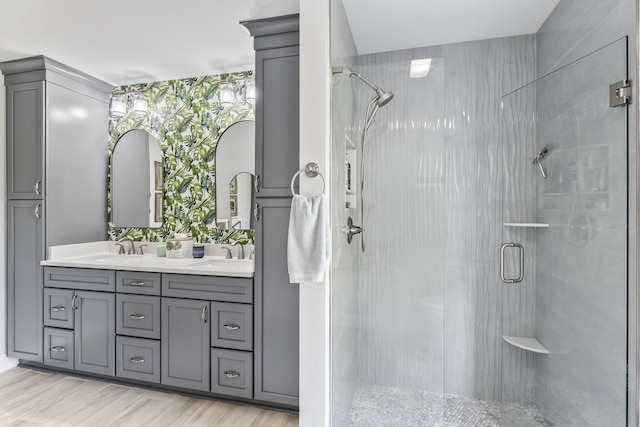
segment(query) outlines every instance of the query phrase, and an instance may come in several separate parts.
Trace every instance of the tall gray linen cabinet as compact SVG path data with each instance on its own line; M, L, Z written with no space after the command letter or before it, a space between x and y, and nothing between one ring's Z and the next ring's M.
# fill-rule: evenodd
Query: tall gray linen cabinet
M28 361L43 362L43 270L39 262L45 258L47 246L105 240L107 236L107 194L109 98L113 86L43 56L38 56L0 63L6 88L7 140L6 155L7 191L7 244L8 356Z
M289 215L292 196L290 186L291 179L298 169L299 161L299 16L295 14L285 16L242 22L254 38L256 65L255 69L257 94L256 103L256 172L254 312L254 399L290 406L299 406L299 298L298 285L289 283L287 264L287 239Z

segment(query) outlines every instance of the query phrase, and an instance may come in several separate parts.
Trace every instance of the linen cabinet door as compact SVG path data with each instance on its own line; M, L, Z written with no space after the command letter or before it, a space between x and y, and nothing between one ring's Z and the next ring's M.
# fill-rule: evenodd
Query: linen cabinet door
M44 184L43 180L44 164L44 149L45 133L44 128L45 82L40 80L35 82L19 83L7 85L6 97L7 107L7 199L44 199Z
M34 200L19 200L8 202L8 243L7 264L8 282L7 288L8 334L8 356L23 360L43 362L43 269L39 264L45 255L43 215L42 201Z
M84 291L76 291L73 303L75 326L75 370L111 376L115 376L115 294L111 293Z
M260 199L259 218L256 222L255 239L254 342L255 363L254 376L254 397L260 400L297 407L299 392L299 292L298 285L289 283L287 263L287 234L291 199Z
M210 303L206 301L171 298L162 298L161 307L161 383L174 386L204 391L210 391L210 325L209 321Z

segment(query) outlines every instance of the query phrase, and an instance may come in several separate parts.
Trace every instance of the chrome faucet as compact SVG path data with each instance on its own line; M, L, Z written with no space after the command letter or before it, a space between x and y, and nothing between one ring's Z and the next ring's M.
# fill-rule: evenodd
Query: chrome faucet
M233 246L239 245L239 247L237 259L244 259L245 257L243 245L239 241L235 241L232 245Z
M226 250L225 259L232 259L231 250L231 248L224 246L220 249Z
M129 248L128 248L126 253L127 255L131 255L135 254L135 245L133 241L130 237L126 237L120 240L121 243L119 245L120 247L119 254L124 254L124 242L128 242L129 244Z

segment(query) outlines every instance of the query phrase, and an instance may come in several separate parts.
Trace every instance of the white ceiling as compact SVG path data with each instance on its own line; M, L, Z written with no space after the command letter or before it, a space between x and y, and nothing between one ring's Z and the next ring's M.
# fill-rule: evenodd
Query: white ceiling
M238 23L250 16L264 0L105 0L0 0L0 61L42 54L115 85L166 80L252 69L254 65L252 40ZM343 0L359 54L523 34L535 33L560 0ZM269 8L275 11L280 3L291 9L291 0L268 0Z
M386 0L343 0L344 6L359 55L372 53L419 47L536 33L540 27L559 2L559 0Z
M42 54L77 69L116 85L174 79L254 69L253 40L238 23L249 16L249 2L244 0L33 0L0 0L0 61Z

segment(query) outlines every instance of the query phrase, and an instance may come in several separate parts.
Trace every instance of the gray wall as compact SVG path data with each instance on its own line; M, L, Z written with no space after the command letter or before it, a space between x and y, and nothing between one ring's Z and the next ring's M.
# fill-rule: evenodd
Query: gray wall
M364 56L360 58L359 70L378 85L395 93L397 97L381 110L370 131L366 196L368 250L363 256L358 295L360 382L449 393L487 399L500 399L501 301L497 254L502 239L501 170L501 96L535 79L535 41L533 36L521 36ZM410 59L433 58L432 69L425 79L408 79ZM360 86L356 128L360 128L364 109L373 93Z

